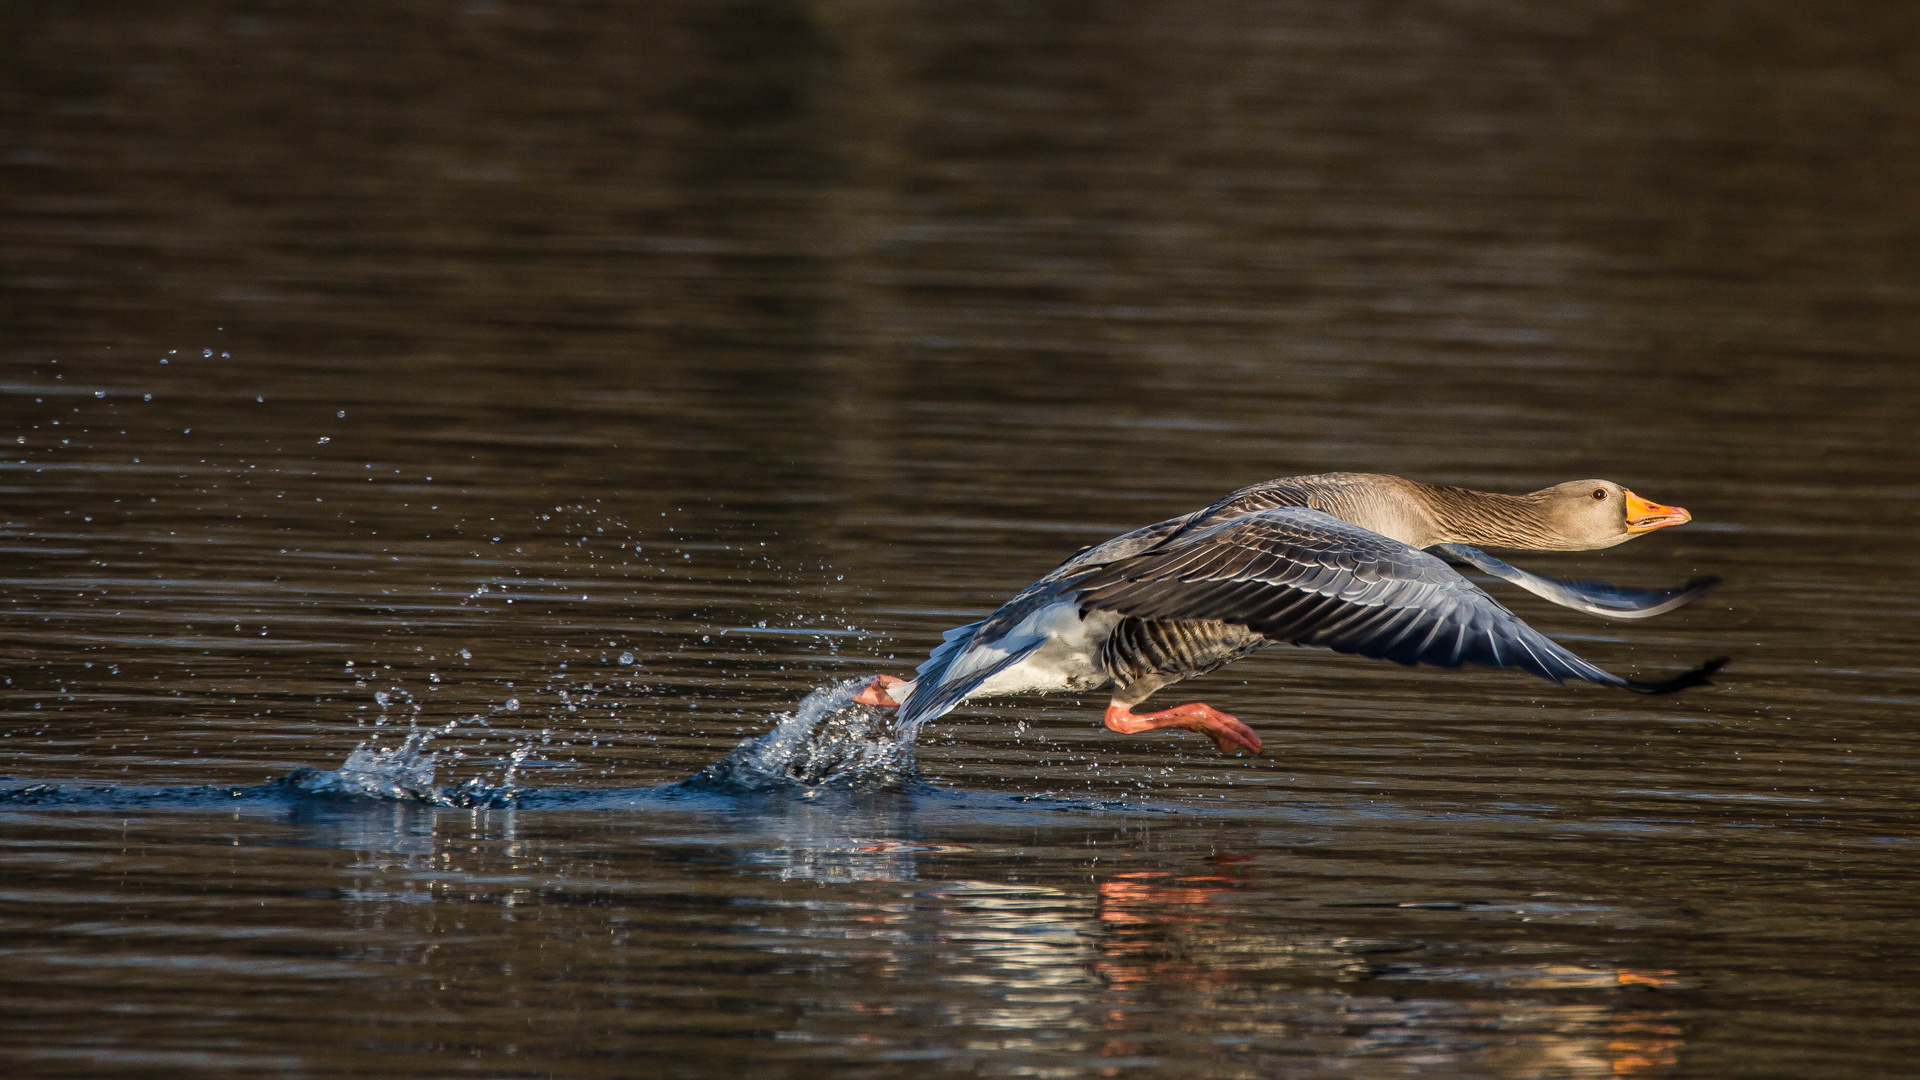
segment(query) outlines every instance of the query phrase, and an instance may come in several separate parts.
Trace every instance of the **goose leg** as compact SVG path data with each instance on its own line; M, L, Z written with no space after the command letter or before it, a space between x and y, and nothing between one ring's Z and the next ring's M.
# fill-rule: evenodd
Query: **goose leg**
M1219 711L1204 703L1194 702L1147 714L1133 714L1129 705L1115 700L1106 711L1104 719L1106 728L1124 734L1133 734L1165 728L1181 728L1205 734L1222 753L1236 753L1243 750L1254 756L1260 755L1262 744L1260 739L1251 729L1231 715Z
M889 692L892 687L906 683L908 680L892 676L878 675L852 699L857 703L885 707L895 707L902 703L893 698Z

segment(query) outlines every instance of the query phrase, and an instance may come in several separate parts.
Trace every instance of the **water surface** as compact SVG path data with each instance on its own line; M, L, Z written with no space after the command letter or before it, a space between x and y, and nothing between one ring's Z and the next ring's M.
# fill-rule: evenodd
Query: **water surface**
M1889 5L1161 4L341 4L321 12L195 3L25 6L0 15L13 58L0 92L0 656L0 1055L13 1076L516 1076L1853 1077L1906 1075L1919 1045L1917 566L1920 104L1909 15ZM1227 760L1195 735L1120 738L1098 726L1099 700L1051 699L963 709L924 731L899 785L678 786L844 678L908 668L930 645L1083 545L1275 475L1366 469L1509 492L1598 475L1692 510L1697 522L1595 555L1515 557L1527 569L1652 586L1721 574L1710 600L1647 623L1602 623L1497 587L1522 616L1610 670L1649 677L1729 653L1717 685L1665 699L1277 649L1182 688L1252 723L1270 756Z

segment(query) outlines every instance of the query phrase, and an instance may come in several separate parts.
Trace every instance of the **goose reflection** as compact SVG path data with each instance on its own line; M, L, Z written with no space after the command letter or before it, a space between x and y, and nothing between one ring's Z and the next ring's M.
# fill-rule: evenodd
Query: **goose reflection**
M1559 959L1534 964L1493 946L1462 954L1380 934L1418 935L1432 913L1334 909L1281 896L1271 860L1226 851L1203 857L1151 849L1137 832L1102 838L1100 863L1049 863L1050 842L1027 823L946 843L909 800L771 800L738 804L719 821L700 814L683 819L671 860L687 876L669 892L605 868L602 857L554 863L543 847L545 831L523 812L363 814L331 822L332 845L356 850L344 873L357 924L407 945L379 950L378 960L423 963L447 980L467 979L458 945L469 915L437 916L451 905L485 905L498 920L537 919L553 949L510 969L489 968L483 982L505 1001L539 999L553 970L593 971L632 1008L650 1008L662 969L697 987L711 964L765 969L761 996L794 1012L783 1037L828 1046L911 1053L935 1031L943 1060L980 1071L1116 1077L1149 1063L1208 1055L1250 1074L1399 1075L1409 1070L1495 1078L1664 1077L1678 1070L1686 1033L1663 993L1683 984L1675 971ZM611 822L605 834L612 858L655 859L632 846ZM717 907L702 899L717 880L732 899ZM1106 859L1120 849L1125 865L1107 870Z
M1676 1068L1684 1037L1675 1013L1643 995L1678 985L1674 971L1570 964L1380 963L1377 940L1275 919L1262 909L1269 900L1250 857L1224 854L1182 869L1127 869L1100 875L1087 887L941 876L959 862L990 852L833 826L833 815L787 815L785 844L757 850L756 860L787 878L821 882L893 880L920 884L911 902L848 902L832 925L809 928L824 953L861 939L873 985L860 988L854 1012L898 1025L938 1024L980 1061L1073 1076L1118 1076L1144 1063L1210 1049L1262 1074L1285 1074L1307 1060L1396 1071L1412 1066L1518 1080L1573 1077L1663 1077ZM891 990L929 986L940 990L896 999ZM791 835L799 821L812 821L816 832Z
M966 845L925 841L918 837L910 800L904 796L862 795L825 791L800 799L781 794L749 801L750 813L742 821L754 835L738 852L739 859L752 866L775 870L781 878L835 885L867 881L913 881L919 878L918 858L925 853L969 851Z
M1116 874L1096 885L1098 933L1094 967L1103 988L1097 1009L1103 1034L1098 1053L1120 1061L1154 1055L1170 1042L1162 1018L1168 1014L1187 1017L1247 1061L1278 1069L1304 1052L1356 1062L1386 1060L1502 1078L1663 1076L1677 1064L1682 1031L1669 1010L1644 1011L1615 1004L1527 1001L1514 991L1656 989L1676 986L1675 972L1566 965L1392 967L1384 971L1366 956L1376 941L1314 932L1291 932L1264 919L1254 924L1238 894L1254 889L1247 856L1215 855L1201 872L1135 871ZM1474 999L1416 994L1412 986L1380 987L1387 974L1409 982L1476 984L1488 992ZM1116 1067L1105 1067L1097 1075L1120 1075Z

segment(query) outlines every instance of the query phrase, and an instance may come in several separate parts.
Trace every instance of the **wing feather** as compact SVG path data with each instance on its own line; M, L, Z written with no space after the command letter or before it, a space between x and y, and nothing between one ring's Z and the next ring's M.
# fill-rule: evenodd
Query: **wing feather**
M1263 510L1175 536L1162 544L1095 570L1073 583L1081 608L1149 619L1214 620L1247 627L1270 639L1411 664L1512 666L1558 683L1569 677L1635 689L1635 685L1580 658L1543 636L1435 556L1311 509L1289 506Z
M1467 563L1557 604L1607 618L1636 619L1652 617L1684 605L1705 595L1721 579L1711 576L1695 578L1677 589L1644 589L1618 586L1596 581L1569 581L1539 576L1518 569L1471 546L1454 544L1441 544L1434 547L1448 558Z

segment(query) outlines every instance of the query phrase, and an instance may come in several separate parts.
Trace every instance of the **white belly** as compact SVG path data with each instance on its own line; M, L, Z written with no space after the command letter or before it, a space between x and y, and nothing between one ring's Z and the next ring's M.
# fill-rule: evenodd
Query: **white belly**
M946 681L953 681L992 666L998 661L1039 641L1039 646L1022 660L995 674L965 696L967 700L1016 694L1092 690L1110 681L1100 661L1101 646L1120 617L1108 612L1092 612L1082 620L1075 602L1060 602L1038 610L996 641L976 644L950 667Z

